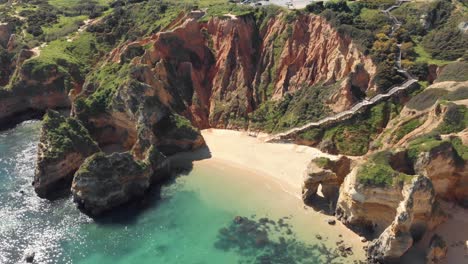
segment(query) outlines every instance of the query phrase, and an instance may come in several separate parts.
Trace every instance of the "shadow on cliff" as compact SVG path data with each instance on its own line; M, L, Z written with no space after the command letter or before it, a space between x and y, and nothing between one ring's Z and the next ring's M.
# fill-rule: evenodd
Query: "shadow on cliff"
M148 191L144 195L108 212L94 218L96 223L104 225L127 225L134 224L142 213L151 208L157 208L162 200L161 191L164 186L168 186L174 184L177 178L189 175L193 168L193 162L211 158L211 153L208 147L204 147L194 151L181 153L169 157L169 168L164 172L166 175L162 181L152 184Z

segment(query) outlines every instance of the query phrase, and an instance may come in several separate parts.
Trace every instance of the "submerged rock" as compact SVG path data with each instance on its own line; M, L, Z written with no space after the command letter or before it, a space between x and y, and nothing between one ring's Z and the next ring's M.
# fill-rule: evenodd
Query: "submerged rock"
M54 196L60 188L69 188L74 173L87 157L99 151L99 147L90 136L86 128L77 120L73 118L67 118L55 111L48 111L44 118L38 150L38 159L35 171L34 183L33 183L36 193L41 197L46 198L50 198Z
M25 256L25 258L24 258L27 263L33 263L35 256L35 252L29 252L31 253L27 253Z
M73 195L74 201L78 203L81 208L92 215L98 215L105 211L109 210L125 203L136 197L143 195L149 187L151 178L153 171L150 165L144 162L135 160L131 154L127 152L125 153L116 153L109 155L98 153L88 158L76 173L73 181L71 190Z

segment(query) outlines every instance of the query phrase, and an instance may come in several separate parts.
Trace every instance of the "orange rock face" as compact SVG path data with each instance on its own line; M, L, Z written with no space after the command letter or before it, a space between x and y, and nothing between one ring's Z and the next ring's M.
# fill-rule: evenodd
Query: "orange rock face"
M370 58L363 55L349 38L344 38L322 18L314 15L300 15L290 23L283 15L267 20L265 25L260 27L253 16L214 18L205 23L199 22L195 13L177 19L168 30L139 41L126 44L114 50L107 61L118 63L136 47L146 47L143 55L130 58L133 64L150 66L136 75L137 79L155 88L161 101L166 105L171 106L178 100L174 94L176 89L186 107L183 114L200 128L213 127L233 128L232 120L246 118L247 114L255 110L261 102L272 99L277 100L282 98L285 93L294 92L306 86L322 84L327 85L337 84L340 89L336 89L335 94L326 103L336 112L347 108L357 101L352 89L359 89L363 92L369 89L374 89L373 78L375 67Z

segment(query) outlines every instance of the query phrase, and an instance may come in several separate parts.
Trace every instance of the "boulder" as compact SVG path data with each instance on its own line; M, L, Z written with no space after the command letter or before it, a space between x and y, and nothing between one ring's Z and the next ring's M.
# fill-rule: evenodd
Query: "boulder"
M106 155L103 153L97 153L87 159L75 174L71 189L74 201L78 204L80 208L91 215L95 216L121 205L135 198L142 196L148 189L153 171L151 165L146 162L136 160L128 151L124 153L114 153L110 155Z

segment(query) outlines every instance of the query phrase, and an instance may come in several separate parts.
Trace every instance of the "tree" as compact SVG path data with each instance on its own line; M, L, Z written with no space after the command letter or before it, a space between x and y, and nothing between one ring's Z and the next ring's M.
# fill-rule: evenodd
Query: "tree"
M337 1L327 1L325 4L325 8L330 9L336 12L351 12L351 10L348 6L345 0L339 0Z
M325 9L324 5L322 1L318 2L314 2L306 6L306 10L311 13L318 14L319 14Z

